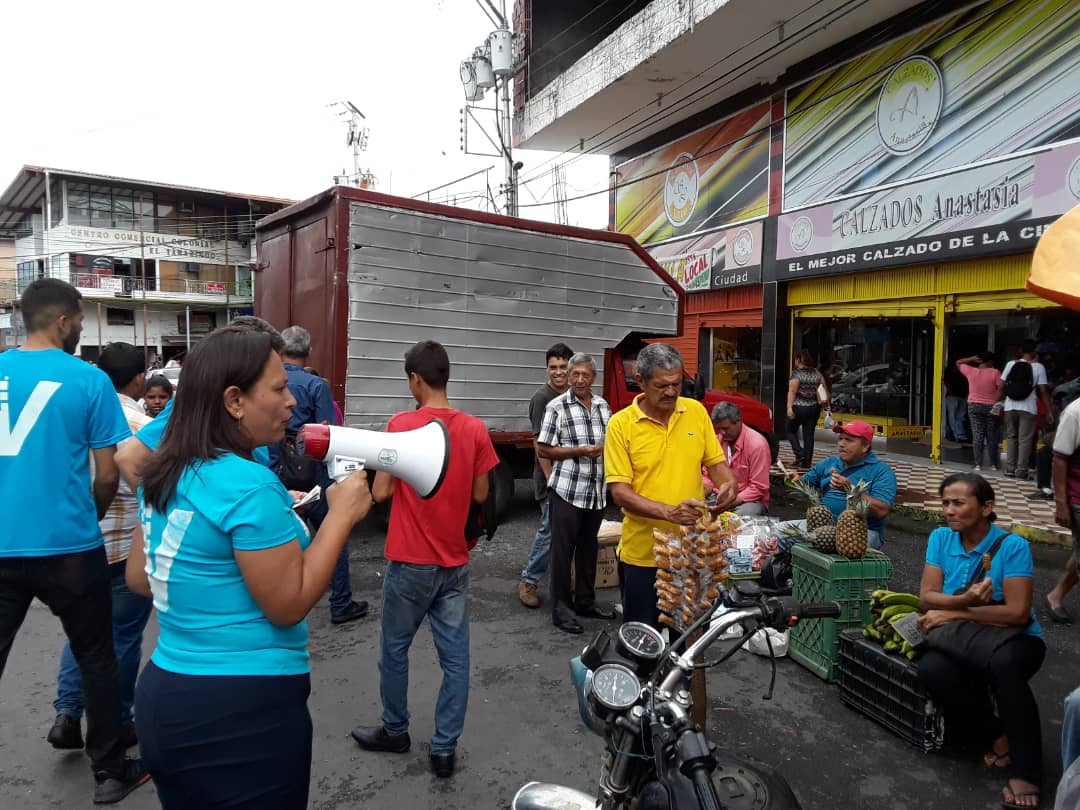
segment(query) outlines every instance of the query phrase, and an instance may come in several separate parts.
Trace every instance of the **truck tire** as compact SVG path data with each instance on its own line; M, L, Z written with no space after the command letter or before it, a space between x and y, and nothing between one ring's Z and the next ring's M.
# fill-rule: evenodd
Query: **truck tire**
M500 459L499 464L492 470L493 490L489 496L494 498L496 516L499 523L504 522L511 501L514 493L515 481L512 466L504 459Z
M765 432L751 426L750 427L760 433L768 442L770 450L770 459L771 463L775 464L779 456L780 445L780 441L774 432Z

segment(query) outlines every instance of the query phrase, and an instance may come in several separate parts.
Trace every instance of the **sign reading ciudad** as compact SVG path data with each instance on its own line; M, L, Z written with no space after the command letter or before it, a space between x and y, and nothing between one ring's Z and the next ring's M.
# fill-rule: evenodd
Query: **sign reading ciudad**
M684 291L692 292L727 288L759 283L762 278L762 248L763 222L758 220L692 237L648 246L648 250L660 265Z

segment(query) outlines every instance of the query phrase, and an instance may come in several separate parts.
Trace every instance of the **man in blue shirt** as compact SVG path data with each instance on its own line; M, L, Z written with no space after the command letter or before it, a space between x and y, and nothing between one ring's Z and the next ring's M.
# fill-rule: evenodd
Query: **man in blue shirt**
M286 429L286 441L292 440L304 424L313 423L338 424L328 383L305 370L311 349L311 335L303 327L294 325L283 330L281 335L284 342L283 357L288 387L296 401L290 421ZM353 601L352 596L349 567L349 548L347 543L343 548L331 579L330 610L332 624L343 624L366 616L369 610L367 601ZM318 484L324 493L331 483L325 463L315 463L315 479L304 482L293 482L306 490ZM310 506L305 515L316 533L327 514L326 499L321 498ZM278 471L280 462L280 446L272 444L269 448L271 469ZM286 481L286 486L292 489L299 488Z
M885 542L884 531L885 520L896 497L896 475L887 464L876 457L872 450L873 426L858 419L832 428L838 435L837 454L821 461L800 477L803 482L822 491L822 502L833 514L835 520L847 506L847 493L853 484L868 480L871 485L863 498L868 504L867 522L870 548L881 550Z
M59 617L81 672L87 721L86 748L95 778L94 803L115 803L150 778L139 760L125 758L121 732L121 703L111 625L111 578L99 522L117 493L119 476L114 457L117 444L131 435L111 381L102 371L72 356L79 343L83 319L81 295L74 287L58 279L46 278L33 282L23 293L21 307L29 336L22 348L0 354L0 489L4 518L0 534L0 674L4 667L15 636L35 596Z

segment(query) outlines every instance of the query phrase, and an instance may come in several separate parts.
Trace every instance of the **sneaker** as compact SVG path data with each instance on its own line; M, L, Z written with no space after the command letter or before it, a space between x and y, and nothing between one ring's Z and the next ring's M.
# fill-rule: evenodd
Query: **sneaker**
M348 607L343 611L339 613L331 612L331 622L336 625L350 622L365 617L369 611L369 604L365 601L352 601Z
M977 473L982 471L982 467L981 466L976 464L973 468L973 471Z
M63 714L57 714L54 723L47 735L47 741L57 750L77 750L84 748L84 742L81 730L81 724L80 720L69 715Z
M537 584L521 580L518 586L518 596L519 600L525 607L532 608L538 608L540 605L540 599L537 590Z
M1015 472L1006 471L1004 474L1004 477L1012 479L1012 478L1016 478L1017 476Z
M142 764L141 759L125 758L120 773L111 773L107 771L96 771L94 775L95 783L93 802L97 804L107 804L119 802L135 789L149 781L151 777Z
M1053 500L1054 496L1053 492L1048 490L1043 489L1027 495L1027 499L1038 500Z

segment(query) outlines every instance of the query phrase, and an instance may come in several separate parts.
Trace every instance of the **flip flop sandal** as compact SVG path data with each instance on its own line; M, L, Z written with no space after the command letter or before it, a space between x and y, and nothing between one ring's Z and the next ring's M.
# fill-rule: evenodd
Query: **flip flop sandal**
M1046 601L1048 612L1053 622L1057 623L1068 624L1072 624L1072 617L1063 606L1056 608L1051 605L1048 597Z
M983 756L983 762L986 767L1000 769L1008 768L1011 764L1010 752L1007 751L999 755L992 751L990 751Z
M1032 797L1039 799L1040 795L1039 791L1029 791L1015 792L1006 785L1004 789L1011 796L1011 800L1003 797L1001 805L1004 810L1038 810L1039 806L1039 802L1029 805L1017 803L1017 800Z

